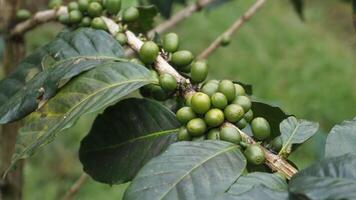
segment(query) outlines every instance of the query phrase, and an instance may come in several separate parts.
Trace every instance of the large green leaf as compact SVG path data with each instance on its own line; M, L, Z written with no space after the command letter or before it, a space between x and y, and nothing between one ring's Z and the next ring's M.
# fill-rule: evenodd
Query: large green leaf
M0 82L0 124L11 122L22 118L32 112L47 100L56 94L57 90L65 84L71 78L83 72L109 61L116 60L124 55L123 48L110 35L103 31L88 29L81 29L73 32L66 32L61 34L53 41L43 47L22 61L18 66L16 70L6 78Z
M293 144L300 144L304 142L314 135L318 130L319 126L319 124L314 122L309 121L295 118L293 115L285 120L280 124L281 137L283 142L283 146L280 152L280 154L286 154L290 153Z
M96 180L102 182L110 184L116 184L130 181L145 164L152 158L156 156L168 147L168 145L176 141L176 134L179 127L179 123L176 118L175 114L159 103L148 99L138 99L132 98L124 100L105 110L105 112L97 117L89 134L82 141L79 153L80 159L84 167L84 171Z
M322 161L306 169L301 171L291 179L289 186L289 191L293 199L316 199L320 200L333 199L356 199L356 154L347 154L342 156L329 158Z
M203 141L201 142L181 142L173 144L163 153L159 156L153 159L144 166L133 180L131 184L124 194L124 199L128 200L139 199L146 199L155 200L162 199L173 200L178 199L182 200L187 199L191 200L212 199L217 195L226 191L230 186L242 173L246 165L246 161L238 146L233 144L221 141Z
M134 32L137 33L145 33L153 28L154 22L154 18L157 16L158 12L156 7L151 5L152 6L141 6L137 7L139 11L140 14L138 19L132 23L129 23L129 29Z
M255 185L250 188L250 189L243 193L239 194L224 193L224 194L220 196L215 200L288 200L288 192L286 191L280 191L271 189L263 185Z
M16 151L13 158L13 163L20 159L25 158L29 156L42 146L52 141L55 136L61 131L73 125L78 118L84 114L101 110L110 105L116 102L126 95L146 84L153 82L150 71L142 66L127 62L109 62L81 75L74 79L64 87L39 110L26 117L25 126L20 129L16 147Z
M255 172L253 173L249 173L248 175L242 176L233 184L227 192L229 194L235 195L239 195L248 191L254 187L254 186L261 185L270 189L283 192L287 191L287 184L285 180L284 180L280 177L274 174L268 173L259 172Z
M334 126L331 131L328 135L326 142L325 155L327 157L338 156L349 153L356 152L356 118L352 119L354 120L346 121L342 122L342 124Z

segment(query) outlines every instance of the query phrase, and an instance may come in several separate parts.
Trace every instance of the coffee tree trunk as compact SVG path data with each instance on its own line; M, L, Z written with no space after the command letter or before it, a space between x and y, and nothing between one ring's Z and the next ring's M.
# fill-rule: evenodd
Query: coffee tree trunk
M22 36L14 38L7 37L6 34L15 24L15 19L16 9L20 8L20 4L25 1L17 0L0 0L0 12L2 17L1 21L5 35L5 46L3 60L3 64L5 75L9 74L20 60L24 58L25 52L24 42ZM0 151L1 155L0 159L0 174L2 175L6 169L9 165L14 149L17 134L19 126L19 123L13 123L1 126L0 137ZM0 183L1 190L0 191L0 200L16 200L21 199L22 195L22 191L23 179L22 174L23 164L21 161L14 170L9 173L5 180L2 180Z

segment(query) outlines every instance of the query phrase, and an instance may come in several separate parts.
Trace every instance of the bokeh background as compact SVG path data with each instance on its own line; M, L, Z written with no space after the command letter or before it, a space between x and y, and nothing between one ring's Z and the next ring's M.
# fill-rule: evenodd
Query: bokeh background
M220 49L208 58L211 68L210 78L219 79L232 79L252 84L255 98L278 105L288 113L293 114L300 118L316 121L321 124L320 133L313 138L306 144L299 148L293 158L300 161L300 167L304 167L322 156L323 146L326 134L332 126L346 119L350 119L356 116L356 33L352 27L351 5L339 0L307 0L305 11L306 22L302 22L295 13L289 1L283 0L275 0L267 2L260 12L233 37L231 45ZM82 118L75 126L59 136L55 142L47 146L34 156L26 161L24 199L29 200L35 200L42 199L49 200L61 198L65 192L82 173L82 167L78 159L79 142L87 133L95 116L91 115ZM253 0L233 0L217 8L195 14L172 30L181 36L182 48L191 50L197 54L205 48L255 1ZM92 199L120 199L127 185L108 186L89 179L74 198L83 200ZM59 25L54 23L42 26L28 33L26 37L28 53L48 42L63 28ZM124 0L126 6L132 4L135 0ZM180 5L174 7L175 12L183 8ZM0 52L3 48L3 44L0 40Z

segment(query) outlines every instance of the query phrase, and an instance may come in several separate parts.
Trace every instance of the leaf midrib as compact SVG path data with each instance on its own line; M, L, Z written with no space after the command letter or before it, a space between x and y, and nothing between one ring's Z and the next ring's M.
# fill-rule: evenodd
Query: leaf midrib
M175 182L172 185L162 196L158 198L158 199L162 200L173 188L187 176L192 172L198 168L200 166L212 159L221 154L229 151L235 149L239 148L238 147L237 145L232 145L231 147L224 149L216 153L211 156L210 156L206 159L200 162L192 168L189 170L180 178Z
M279 153L280 156L282 153L283 153L290 143L293 137L296 133L296 132L299 128L301 123L297 121L297 124L295 128L292 133L288 139L286 143L282 148Z
M158 136L167 135L170 133L171 133L175 132L179 130L179 128L175 129L171 129L163 131L149 133L149 134L135 138L133 138L124 142L117 144L115 144L107 146L101 148L93 149L88 151L82 152L84 153L88 153L95 152L103 150L119 148L121 146L130 143L141 140L145 140L144 139Z

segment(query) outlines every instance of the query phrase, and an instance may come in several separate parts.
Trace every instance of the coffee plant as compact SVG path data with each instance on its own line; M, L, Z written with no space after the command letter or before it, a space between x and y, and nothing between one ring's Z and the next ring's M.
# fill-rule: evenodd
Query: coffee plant
M0 82L0 124L6 124L20 120L24 123L19 132L15 150L8 172L14 168L19 160L27 158L52 141L64 130L70 128L82 116L89 113L101 112L94 122L88 135L81 141L79 155L84 171L96 181L110 185L131 182L124 195L124 199L222 199L356 199L356 118L335 126L328 136L324 159L299 172L298 162L289 159L295 150L318 132L318 123L296 118L277 107L257 100L252 94L252 86L235 80L207 80L209 68L208 62L180 45L180 38L176 33L150 34L158 10L148 2L156 5L168 18L173 1L142 1L143 6L122 8L120 0L81 0L69 2L66 6L61 0L50 0L48 7L54 11L55 19L67 27L55 39L24 59L11 74ZM17 11L18 30L27 30L20 25L29 25L35 16L23 8ZM215 46L227 46L230 42L231 32L219 37ZM293 1L301 15L302 1ZM265 1L258 0L255 5L262 5ZM216 5L225 1L216 1Z

